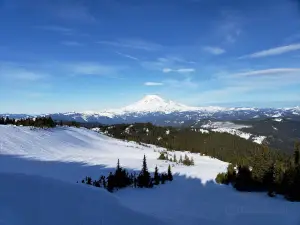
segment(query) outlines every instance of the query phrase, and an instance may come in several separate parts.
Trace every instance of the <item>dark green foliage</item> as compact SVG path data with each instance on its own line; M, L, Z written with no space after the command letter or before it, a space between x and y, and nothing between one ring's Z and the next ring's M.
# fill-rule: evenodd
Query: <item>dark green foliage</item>
M233 165L231 164L229 164L227 168L227 178L226 176L227 180L227 183L231 183L234 184L236 179L236 175L237 175L236 171Z
M85 179L85 183L89 185L92 185L92 181L91 177L86 177Z
M238 172L236 178L235 184L234 186L237 190L242 191L251 191L253 186L252 179L252 174L248 166L239 166L238 168Z
M162 152L161 151L159 158L158 156L158 160L167 160L166 154L168 153Z
M110 192L112 192L115 186L114 177L112 173L110 173L107 179L107 190Z
M114 182L114 187L119 188L123 188L130 185L131 183L130 178L126 170L121 167L120 165L119 158L118 160L117 167L114 175L115 183Z
M179 163L183 163L182 155L180 155Z
M171 181L173 180L173 176L171 171L171 167L169 164L168 168L168 172L167 177L168 175L168 180Z
M30 126L44 128L52 128L56 126L56 124L52 119L51 117L43 117L29 118L16 120L14 119L10 119L9 117L3 118L4 117L0 118L0 124L5 125L9 125L9 124L13 125L22 126Z
M191 156L191 160L185 153L184 160L182 162L184 165L189 166L194 165L194 161L192 157Z
M183 128L163 127L155 126L149 123L136 123L131 125L130 132L125 132L125 129L129 127L129 124L121 124L110 126L101 126L99 127L102 132L108 132L109 135L120 139L131 141L135 141L139 143L153 144L167 149L180 151L182 150L189 151L193 153L199 153L214 157L224 161L232 163L235 165L251 165L256 162L257 156L258 153L264 151L263 159L269 161L267 162L278 161L285 162L289 160L287 155L280 151L274 150L237 136L225 133L220 133L211 131L207 133L196 132L188 128ZM170 131L168 135L166 133L166 128ZM183 164L183 159L177 161ZM259 171L262 172L259 176L263 177L263 171ZM149 130L149 132L144 132L145 128ZM157 140L159 136L161 139Z
M168 179L168 175L166 173L162 173L164 174L161 174L161 183L164 184L165 184L165 183Z
M156 165L154 175L154 183L155 185L159 185L160 181L160 177L158 173L158 169Z
M275 195L275 166L276 165L272 164L266 173L264 177L264 184L267 188L268 192L268 194L270 197L274 197Z
M148 188L150 184L151 177L149 172L148 171L146 159L146 157L144 154L142 169L137 179L138 179L138 187L144 187Z
M294 157L294 161L295 165L299 165L299 155L300 157L299 153L300 149L300 145L297 141L295 144Z
M136 174L128 174L127 170L121 167L119 159L118 160L116 169L114 173L110 172L109 176L107 178L107 182L105 176L102 176L97 180L92 181L91 177L87 177L81 182L83 183L97 187L102 187L106 189L110 192L113 192L116 188L116 190L127 187L131 186L135 188L137 187L144 188L151 188L155 185L159 185L161 180L164 184L166 180L172 181L173 177L170 168L169 169L168 174L159 175L157 166L155 169L154 178L151 177L147 167L146 157L144 154L142 170L136 178Z
M176 154L174 154L173 158L173 162L177 163L177 161Z
M216 182L220 184L228 184L227 178L227 174L225 173L219 173L215 179Z

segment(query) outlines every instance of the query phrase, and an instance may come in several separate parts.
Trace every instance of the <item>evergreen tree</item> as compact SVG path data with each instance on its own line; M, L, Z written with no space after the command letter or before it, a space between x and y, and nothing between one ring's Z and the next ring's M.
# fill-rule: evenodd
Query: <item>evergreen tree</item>
M157 158L160 160L166 160L166 157L164 152L161 152L159 157Z
M234 186L237 190L242 191L248 191L252 189L252 175L250 170L248 166L239 166L238 168L238 172L236 178L235 184Z
M177 163L176 154L174 154L173 159L174 162Z
M194 165L194 161L193 157L191 157L190 164L190 165Z
M276 165L272 164L269 169L265 175L264 180L264 184L267 188L268 192L268 194L270 197L274 197L275 195L275 166Z
M154 175L154 183L155 185L159 185L160 181L160 177L158 173L158 169L156 165Z
M114 177L111 171L107 179L107 189L109 192L113 192L114 186Z
M171 171L171 167L169 164L168 169L168 180L171 181L173 180L173 176Z
M179 163L183 163L182 155L180 155Z
M299 148L299 142L298 144L296 141L295 145L294 149L295 147L294 154L294 161L295 165L299 165L299 155L300 157L299 153L300 149Z
M146 157L144 154L143 163L142 169L138 178L138 186L141 187L149 187L150 183L150 178L151 180L150 173L148 171L146 159Z

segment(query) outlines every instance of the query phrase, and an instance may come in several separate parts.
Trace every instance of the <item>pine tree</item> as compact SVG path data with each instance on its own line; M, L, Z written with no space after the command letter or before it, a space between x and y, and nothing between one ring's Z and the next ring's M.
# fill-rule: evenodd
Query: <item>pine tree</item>
M171 167L169 164L168 169L168 180L171 181L173 180L173 176L171 171Z
M159 185L160 181L160 176L159 178L158 169L156 165L154 175L154 183L155 185Z
M193 157L191 157L190 164L190 165L194 165L194 161Z
M112 192L114 188L114 177L111 171L107 179L107 190L110 192Z
M269 168L269 169L265 175L264 179L264 183L267 188L268 192L268 194L270 197L274 197L275 195L275 166L273 162L272 164Z
M183 163L182 155L180 155L179 163Z
M174 154L173 159L174 162L177 163L176 154Z
M143 163L143 164L141 172L138 178L138 186L141 187L149 187L151 176L150 178L150 173L148 171L146 159L146 157L144 154Z
M299 148L299 144L297 143L295 143L295 147L293 148L295 148L294 153L294 161L295 165L299 165L299 158L300 154L299 153L300 149Z

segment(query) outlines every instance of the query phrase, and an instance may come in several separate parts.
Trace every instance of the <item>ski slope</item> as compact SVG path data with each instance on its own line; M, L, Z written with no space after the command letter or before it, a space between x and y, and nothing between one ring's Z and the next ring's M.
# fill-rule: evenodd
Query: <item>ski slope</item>
M228 186L218 185L213 181L216 175L226 169L228 163L197 154L187 153L194 158L195 166L186 166L173 164L174 181L151 189L137 189L127 188L112 194L100 189L75 183L87 175L95 179L102 174L107 174L114 169L118 158L123 166L133 171L140 170L144 153L146 156L149 169L152 173L157 164L160 172L167 170L169 162L157 160L161 148L153 146L142 146L134 143L117 140L87 129L81 128L59 127L52 129L35 129L28 127L0 126L0 180L5 182L0 185L0 224L11 225L68 224L145 224L192 225L205 224L209 225L220 224L230 225L271 224L275 225L300 224L299 203L292 203L278 198L268 198L265 193L245 193L237 192ZM113 210L118 216L112 221L108 221ZM174 152L178 160L182 152ZM61 217L63 208L67 208ZM136 223L131 219L137 218Z

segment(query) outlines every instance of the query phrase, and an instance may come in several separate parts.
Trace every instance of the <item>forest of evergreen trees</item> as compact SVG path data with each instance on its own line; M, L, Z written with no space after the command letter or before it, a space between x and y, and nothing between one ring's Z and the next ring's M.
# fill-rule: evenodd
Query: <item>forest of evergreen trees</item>
M127 187L140 188L151 188L155 185L163 184L167 181L173 181L173 176L171 170L171 166L169 165L167 173L159 174L157 165L155 169L154 175L152 178L149 172L147 167L146 156L144 155L142 166L142 168L139 174L133 173L129 174L127 170L121 167L119 159L118 160L116 169L114 173L111 172L106 178L103 174L98 180L94 180L93 181L91 177L87 177L81 181L88 185L92 185L96 187L101 187L106 189L111 192L123 188Z
M290 156L281 151L270 148L265 145L261 145L234 135L216 132L203 133L195 131L189 128L180 128L155 126L149 123L137 123L131 125L125 124L121 124L110 126L99 126L100 130L110 136L123 140L134 141L138 143L152 144L158 146L166 148L167 150L186 151L210 156L235 165L251 165L260 162L266 162L279 161L283 163L286 163L290 161Z
M27 126L39 127L43 128L45 127L49 128L52 128L56 126L56 124L51 117L41 117L31 118L15 119L7 117L0 117L0 125L8 125Z
M231 184L236 190L241 191L266 191L270 197L274 197L277 193L285 196L285 198L291 201L300 201L300 165L299 161L300 151L300 144L296 142L295 147L294 155L292 160L285 163L278 161L261 161L259 156L257 158L257 162L251 165L239 165L235 168L232 164L229 165L226 173L220 173L215 180L219 183L227 184Z
M205 133L196 132L190 129L184 129L168 127L159 127L148 123L146 124L132 124L131 126L124 124L109 126L101 126L101 130L111 136L122 139L142 143L152 144L172 150L186 150L192 152L203 154L231 163L228 167L227 173L217 174L216 182L226 184L232 184L234 188L239 191L266 191L271 196L278 194L284 195L288 200L295 201L300 201L300 176L299 155L300 143L295 144L295 148L294 155L289 155L264 145L260 145L230 134L213 132ZM166 155L161 154L158 159L166 160Z

